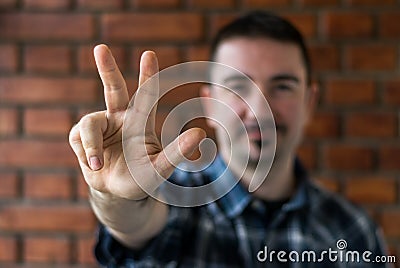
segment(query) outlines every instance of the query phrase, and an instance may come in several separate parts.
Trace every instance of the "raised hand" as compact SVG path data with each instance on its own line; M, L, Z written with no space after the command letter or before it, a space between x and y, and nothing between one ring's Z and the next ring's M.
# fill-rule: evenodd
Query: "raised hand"
M129 96L125 81L108 47L104 45L99 45L94 50L96 63L104 88L104 93L107 110L97 112L84 116L77 125L72 128L69 139L72 147L78 159L85 179L89 186L96 191L109 194L113 196L133 200L142 199L148 195L139 186L132 177L132 175L137 179L145 180L156 187L159 183L159 174L165 178L169 177L175 167L169 160L174 163L178 163L191 154L205 136L204 131L196 128L186 131L164 149L161 146L155 132L155 122L156 106L152 107L158 98L158 86L150 87L151 83L141 89L134 99L133 108L129 109L129 114L132 118L133 125L130 125L128 135L124 136L125 140L125 146L131 153L129 159L125 159L123 151L122 138L122 133L124 118L129 102ZM158 62L154 52L147 51L143 53L140 64L139 89L151 77L158 72ZM147 116L145 111L151 109L151 113Z

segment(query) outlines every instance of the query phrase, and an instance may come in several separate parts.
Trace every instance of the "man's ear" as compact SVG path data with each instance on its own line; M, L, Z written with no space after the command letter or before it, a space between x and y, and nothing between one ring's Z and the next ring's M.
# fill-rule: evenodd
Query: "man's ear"
M201 101L202 106L206 117L206 122L209 127L214 128L216 124L214 120L208 118L213 118L213 111L212 102L208 100L211 98L211 90L212 90L210 85L201 85L199 93L200 93Z
M309 87L306 94L306 100L307 104L306 109L307 109L306 125L310 122L312 118L316 107L318 102L319 96L319 86L317 82L315 81L313 81Z

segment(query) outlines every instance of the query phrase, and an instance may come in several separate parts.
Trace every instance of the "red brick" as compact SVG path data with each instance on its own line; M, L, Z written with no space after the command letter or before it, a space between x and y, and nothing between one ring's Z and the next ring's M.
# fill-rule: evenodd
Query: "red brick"
M235 5L235 1L233 0L221 0L217 1L213 0L190 0L189 2L189 6L192 8L205 8L209 9L228 8L233 8Z
M69 8L70 6L70 0L56 0L58 1L50 0L24 0L23 3L24 7L28 9L47 10L65 10Z
M79 199L82 199L87 200L89 196L88 191L89 193L89 187L84 178L82 174L80 172L76 182L77 188L77 195Z
M380 167L383 169L394 170L399 170L400 168L400 146L382 146L379 150Z
M306 6L332 6L337 4L338 2L338 0L300 0L301 5Z
M210 22L210 30L209 28L210 33L209 33L211 37L214 37L216 35L217 31L231 22L235 19L237 18L238 14L226 13L220 13L222 14L211 15Z
M133 61L132 61L134 72L138 72L139 68L140 58L143 52L147 50L150 50L155 52L157 56L160 70L174 65L180 63L182 63L182 57L181 57L179 49L177 47L167 46L148 46L144 47L139 47L134 49L133 52Z
M65 136L69 131L72 126L70 110L59 108L51 109L53 108L30 108L25 110L24 117L24 130L26 134L31 135L58 135Z
M267 7L274 7L287 6L290 4L290 0L267 0L269 1L261 0L243 0L243 5L246 7L256 8Z
M383 212L382 211L381 221L381 225L386 236L400 238L400 230L399 226L400 222L400 210L387 210Z
M335 145L330 145L325 148L325 162L327 167L331 169L348 171L351 170L371 170L374 166L374 155L373 150L367 147L356 146L354 145L348 145L339 144Z
M132 77L128 77L126 80L127 87L128 89L128 93L131 99L133 96L133 95L136 91L138 87L138 74L136 74Z
M16 135L18 130L19 121L18 117L18 113L16 109L8 108L0 108L0 136L5 135Z
M160 99L159 103L159 107L166 107L171 108L183 102L192 98L199 97L199 89L202 85L199 83L192 83L190 84L182 85L173 89L166 94Z
M285 18L291 22L303 35L306 38L310 38L316 35L316 18L314 15L308 14L282 14Z
M0 8L5 9L11 9L16 7L17 5L17 0L4 0L0 1Z
M80 238L78 239L77 248L77 255L78 263L85 264L92 264L96 263L93 252L93 248L95 243L94 237L89 237L87 238Z
M309 48L310 55L312 67L315 71L338 70L340 67L340 59L339 52L337 46L329 45L310 45Z
M10 205L0 208L0 228L5 231L24 231L51 232L55 231L60 232L92 232L96 225L96 220L89 206L75 205L62 205L58 206L52 205Z
M39 72L62 73L68 73L71 69L71 54L69 48L66 46L28 46L25 50L25 69L29 72Z
M315 169L316 165L317 165L316 154L316 147L310 144L303 144L298 148L297 153L297 154L299 158L306 167L308 169Z
M33 168L44 167L52 168L61 167L76 167L77 161L68 143L67 138L65 138L65 141L37 140L0 140L0 166L13 167L23 167L27 168L29 167Z
M100 110L99 109L98 105L87 105L89 106L85 106L79 107L73 119L74 124L75 123L79 122L82 117L90 113L96 112Z
M0 262L12 262L16 261L17 257L17 242L15 238L11 237L0 236Z
M94 46L80 46L78 50L77 56L77 60L78 70L81 73L97 73L97 71L95 63L94 56L93 52ZM114 55L114 51L112 49L112 51Z
M396 253L396 249L395 245L394 245L389 242L388 243L387 245L388 249L388 255L395 255Z
M324 30L324 34L332 38L357 38L370 37L373 35L374 25L372 16L364 12L327 12L323 17L324 24L325 28Z
M83 46L79 47L78 54L78 60L77 58L79 72L84 73L97 73L97 70L94 58L93 50L96 45L88 46ZM116 61L121 72L127 71L128 67L127 59L127 55L124 48L120 46L111 46L110 49Z
M396 115L391 113L378 113L366 112L364 113L354 113L347 115L346 122L346 132L347 136L356 137L367 137L386 138L395 137L397 130L397 124Z
M18 67L18 52L16 47L12 45L0 45L0 71L12 72L16 72L16 71Z
M0 173L0 199L9 198L13 198L17 197L18 193L18 178L16 174L14 173ZM1 254L1 249L0 251L0 256Z
M381 45L358 45L356 46L349 46L346 50L346 55L347 65L349 69L359 71L385 71L394 70L397 66L397 50L395 46Z
M210 54L209 56L210 51L209 46L205 45L201 46L192 46L188 47L186 52L186 56L185 60L188 61L208 61L210 58Z
M400 105L400 80L393 80L386 82L384 86L384 99L385 103L395 105Z
M380 14L379 17L379 30L380 36L388 38L396 38L396 39L400 38L400 25L398 22L400 16L400 12L398 11L388 11L390 12L385 12Z
M355 7L364 6L385 6L392 5L396 3L396 0L347 0L351 6L357 6Z
M29 199L66 199L70 199L72 196L72 188L71 179L68 174L46 173L29 173L25 175L23 187L25 197Z
M95 102L99 98L101 97L102 88L99 87L99 81L93 79L75 78L65 78L17 77L0 77L0 101L5 102L24 104L65 103L75 104Z
M180 1L178 0L130 0L131 5L137 8L152 8L156 9L167 8L175 8L180 6Z
M107 0L78 0L77 3L78 7L83 9L98 10L103 10L107 11L115 9L120 9L124 6L123 0L115 0L111 1Z
M336 192L338 193L340 189L340 186L337 180L330 178L323 177L320 177L316 178L315 182L322 187L332 192Z
M67 263L71 258L71 252L70 242L67 238L61 237L54 238L50 237L26 237L24 240L24 248L23 257L25 261L30 262L55 263Z
M101 26L103 30L103 38L112 41L163 41L184 41L186 42L200 39L203 35L203 21L201 16L193 13L171 13L159 14L153 13L143 14L139 13L131 14L118 14L114 13L104 15L101 20Z
M91 15L71 14L24 14L21 13L17 14L2 14L2 22L0 25L0 38L24 40L81 40L87 40L93 37L94 31L94 22Z
M396 202L397 195L396 186L396 182L393 178L375 177L360 177L356 178L350 178L345 181L345 194L347 198L354 202L364 204L391 204Z
M337 115L329 113L316 112L311 120L311 121L309 125L306 130L306 133L307 137L317 138L321 138L336 137L339 135L339 119Z
M371 104L373 104L375 100L376 96L376 91L374 82L370 80L353 80L337 79L326 81L325 100L328 104L341 105Z

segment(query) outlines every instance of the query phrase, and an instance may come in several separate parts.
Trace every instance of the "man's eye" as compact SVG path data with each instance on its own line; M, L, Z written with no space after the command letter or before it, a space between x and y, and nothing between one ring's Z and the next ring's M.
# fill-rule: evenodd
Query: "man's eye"
M280 85L276 85L275 88L276 90L281 91L288 91L292 90L292 87L290 85L282 84L278 84Z
M232 90L236 92L239 92L244 91L248 89L247 85L243 84L235 84L237 85L232 85L228 87L231 91Z

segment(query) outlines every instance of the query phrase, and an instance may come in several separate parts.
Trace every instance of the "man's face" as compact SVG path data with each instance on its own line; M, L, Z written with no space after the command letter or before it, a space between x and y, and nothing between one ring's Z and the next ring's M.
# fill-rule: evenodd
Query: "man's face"
M300 48L294 44L263 38L250 38L238 37L223 41L216 50L215 61L232 67L246 74L258 87L270 106L276 126L276 137L277 143L275 160L284 160L292 157L301 139L303 130L314 102L314 90L308 90L306 71ZM248 105L237 95L222 87L212 86L202 89L202 95L216 99L231 107L234 113L221 113L216 105L211 103L205 105L206 113L212 118L222 118L226 129L214 121L208 120L209 124L215 128L219 150L225 160L229 159L231 151L231 146L239 146L249 140L249 165L257 164L260 154L261 135L264 141L273 136L270 127L259 130L257 121L271 121L271 116L266 113L265 104L256 88L245 79L237 75L230 77L230 73L214 72L211 75L213 80L222 81L224 86L244 96ZM236 126L234 112L245 125L248 134L234 131Z

